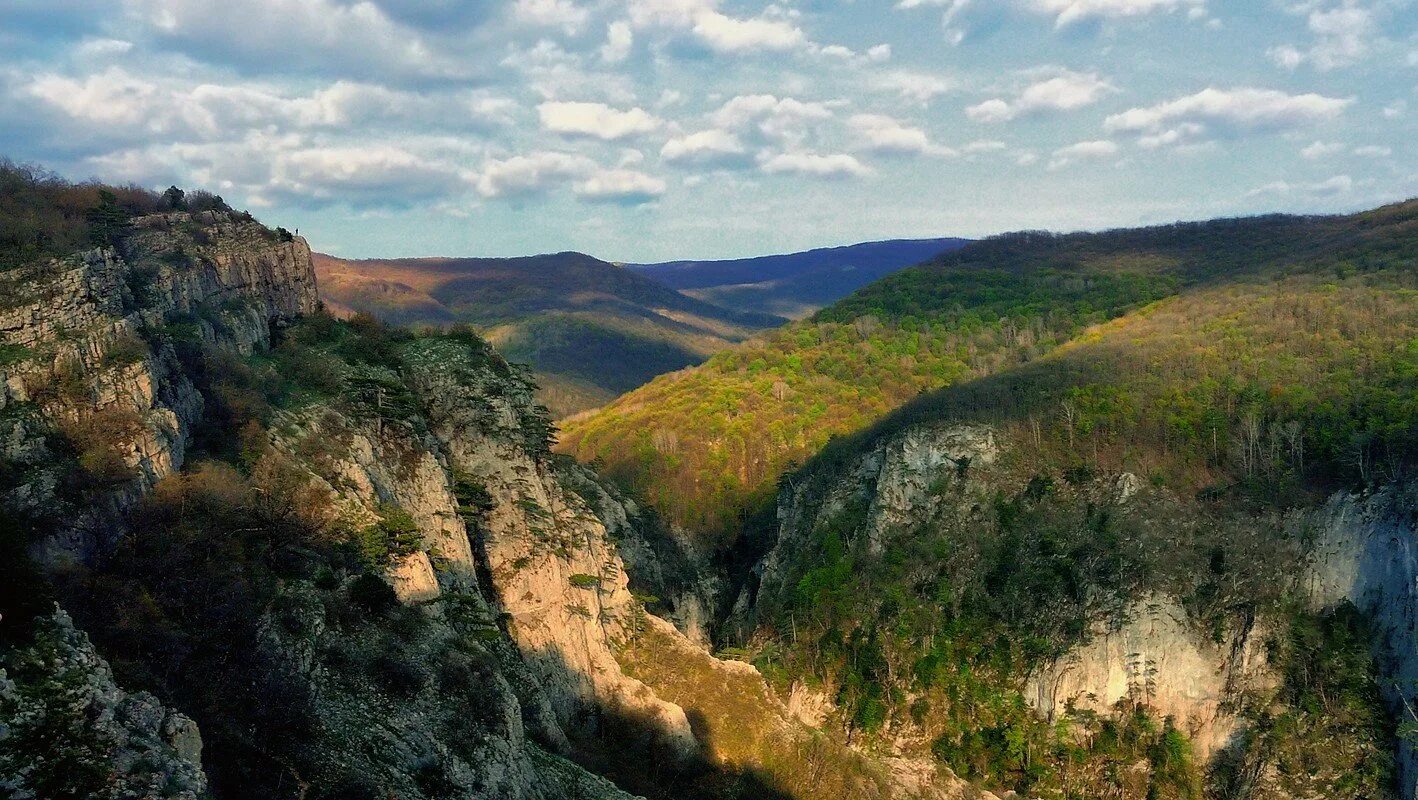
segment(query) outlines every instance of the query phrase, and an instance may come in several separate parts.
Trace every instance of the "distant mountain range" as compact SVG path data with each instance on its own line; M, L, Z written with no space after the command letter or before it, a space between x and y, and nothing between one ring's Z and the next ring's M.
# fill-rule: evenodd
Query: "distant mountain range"
M543 401L559 418L596 407L665 373L700 363L713 353L835 301L879 277L960 247L964 239L880 242L729 261L689 261L622 267L581 253L567 252L516 258L440 258L348 260L321 254L314 255L323 301L337 313L366 312L395 325L444 327L462 322L476 327L510 360L530 364L536 371Z
M879 241L786 254L727 260L693 260L648 264L626 264L627 268L705 301L732 308L763 312L793 319L802 318L868 284L902 268L912 266L964 246L969 240L957 238Z
M531 364L542 388L541 400L559 416L594 407L659 375L701 362L709 355L786 320L777 316L726 310L678 292L648 278L581 253L567 252L518 258L443 258L347 260L321 254L314 255L323 300L337 313L368 312L391 324L442 327L457 323L469 323L490 339L509 360Z

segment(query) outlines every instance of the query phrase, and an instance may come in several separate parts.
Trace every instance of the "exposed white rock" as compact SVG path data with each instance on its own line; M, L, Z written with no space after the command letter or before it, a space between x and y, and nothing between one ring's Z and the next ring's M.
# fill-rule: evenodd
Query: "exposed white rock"
M1313 603L1322 608L1346 600L1373 616L1380 639L1374 651L1387 675L1383 685L1393 712L1403 724L1418 720L1418 610L1418 483L1390 484L1381 490L1364 496L1342 491L1333 495L1322 509L1293 519L1293 531L1313 542L1312 564L1304 584ZM1399 739L1398 763L1402 797L1418 798L1418 750L1410 739Z
M1146 707L1158 718L1172 717L1176 726L1188 736L1199 757L1206 759L1228 744L1242 723L1227 707L1240 689L1260 689L1272 683L1256 633L1250 628L1232 633L1223 646L1202 637L1180 604L1170 597L1154 595L1135 601L1120 626L1101 626L1093 632L1091 640L1030 677L1024 696L1052 722L1072 708L1110 714L1121 701Z

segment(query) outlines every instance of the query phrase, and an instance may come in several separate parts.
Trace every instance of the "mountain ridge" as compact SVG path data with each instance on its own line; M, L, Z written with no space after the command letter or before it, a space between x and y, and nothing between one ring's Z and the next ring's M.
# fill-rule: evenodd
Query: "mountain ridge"
M627 268L652 277L686 293L722 305L749 308L798 319L887 274L964 245L970 240L947 237L930 239L889 239L787 253L719 260L682 260L649 264L625 264Z
M469 323L489 337L512 359L531 364L542 382L541 400L560 416L594 406L655 376L696 363L719 349L780 323L781 318L720 308L685 295L642 276L576 251L510 258L343 259L316 253L315 263L325 301L339 313L367 312L391 324L446 326Z

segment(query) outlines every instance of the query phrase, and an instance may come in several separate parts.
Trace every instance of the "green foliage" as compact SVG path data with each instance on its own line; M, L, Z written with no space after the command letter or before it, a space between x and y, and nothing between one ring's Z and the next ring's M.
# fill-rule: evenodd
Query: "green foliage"
M0 367L5 367L20 363L27 360L34 355L33 350L27 346L10 344L0 344Z
M1183 490L1221 483L1281 503L1308 480L1369 483L1395 473L1418 444L1413 435L1418 353L1413 313L1416 202L1349 217L1315 218L1268 217L1075 235L1015 234L969 245L935 263L894 273L813 317L716 356L695 370L659 378L596 412L565 422L561 448L636 490L669 519L711 537L729 536L770 500L785 466L819 451L853 454L863 440L922 421L965 417L1037 428L1050 437L1041 443L1074 463L1097 454L1109 468L1129 441L1155 442L1171 464L1133 470ZM864 437L828 439L872 425L903 403L907 406Z
M379 506L377 522L359 529L355 534L354 543L362 561L372 570L381 570L418 551L423 547L423 538L416 520L407 511L396 505L386 503Z
M349 598L351 603L373 614L381 614L398 607L398 600L394 591L387 582L377 575L370 573L364 573L351 580L348 590Z
M1373 629L1368 617L1346 602L1317 614L1298 605L1287 613L1288 625L1269 642L1269 657L1283 675L1277 704L1262 714L1254 730L1234 749L1223 754L1216 766L1214 782L1217 793L1233 792L1246 783L1257 762L1275 763L1277 789L1283 796L1321 796L1338 800L1355 800L1392 796L1397 772L1394 756L1397 733L1395 722L1387 712L1377 676L1378 671L1373 652Z
M600 577L595 575L577 573L570 576L568 581L572 587L583 589L591 589L598 588L601 583Z
M185 191L173 185L163 192L162 199L167 209L173 211L186 210Z

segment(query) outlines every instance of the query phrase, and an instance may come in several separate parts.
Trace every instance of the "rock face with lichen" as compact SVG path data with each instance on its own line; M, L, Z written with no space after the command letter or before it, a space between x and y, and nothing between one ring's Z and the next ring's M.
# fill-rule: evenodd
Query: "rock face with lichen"
M193 425L201 415L204 400L177 354L176 342L201 342L243 353L270 345L272 329L316 309L318 302L309 248L302 238L285 238L236 213L212 211L199 214L173 213L136 218L133 230L117 247L86 251L65 259L36 263L0 276L0 342L11 356L0 363L0 414L5 418L0 456L34 468L31 478L9 493L11 501L28 510L50 511L59 479L52 466L60 460L42 437L42 419L54 420L78 446L81 466L110 487L105 504L71 509L70 521L54 530L39 547L45 561L88 561L111 543L121 512L162 478L182 468Z
M107 664L63 611L39 620L32 643L4 654L0 677L0 791L14 800L42 800L64 785L94 800L164 798L195 800L204 796L206 781L201 768L202 739L192 719L168 709L147 692L127 692L117 686Z

